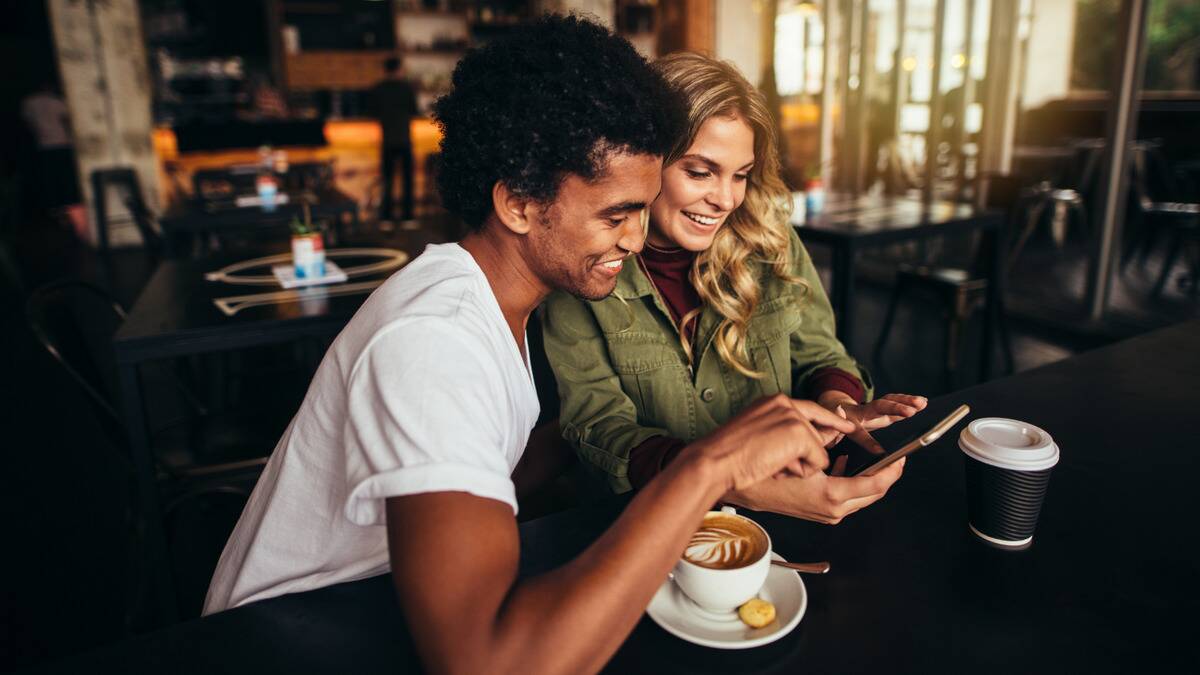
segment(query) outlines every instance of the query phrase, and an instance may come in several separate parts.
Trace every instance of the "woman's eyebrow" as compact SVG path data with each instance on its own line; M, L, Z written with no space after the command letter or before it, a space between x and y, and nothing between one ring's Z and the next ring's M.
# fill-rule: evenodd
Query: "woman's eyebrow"
M719 164L711 159L703 155L694 153L683 156L681 159L688 159L701 162L713 170L718 170L721 168ZM751 160L738 169L741 170L747 170L754 165L754 160Z

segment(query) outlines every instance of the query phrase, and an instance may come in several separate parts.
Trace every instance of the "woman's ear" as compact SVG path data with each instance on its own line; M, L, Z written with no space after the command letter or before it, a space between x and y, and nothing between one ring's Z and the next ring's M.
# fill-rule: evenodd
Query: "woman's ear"
M497 181L493 186L492 191L493 209L499 221L512 232L519 234L527 234L531 228L538 211L536 202L527 197L514 193L503 182Z

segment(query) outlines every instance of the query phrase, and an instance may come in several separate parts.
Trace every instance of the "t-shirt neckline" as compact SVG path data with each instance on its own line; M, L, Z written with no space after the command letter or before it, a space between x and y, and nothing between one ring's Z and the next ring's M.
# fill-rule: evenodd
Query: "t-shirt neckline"
M454 242L448 245L452 247L468 261L484 287L487 297L492 301L488 304L493 313L493 317L503 329L511 356L515 357L517 362L523 364L527 380L534 396L536 397L536 389L533 378L532 365L529 349L528 331L524 330L524 340L526 347L523 355L509 329L507 321L485 273L471 254L458 243Z

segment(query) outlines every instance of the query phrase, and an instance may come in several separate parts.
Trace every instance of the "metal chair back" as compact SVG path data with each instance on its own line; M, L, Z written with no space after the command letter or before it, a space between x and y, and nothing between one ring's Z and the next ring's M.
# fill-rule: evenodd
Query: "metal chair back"
M107 254L110 247L110 228L107 203L109 187L116 187L120 192L122 201L140 235L147 253L157 260L163 248L162 238L154 224L154 217L145 202L136 173L130 167L116 167L94 170L91 175L94 200L94 215L98 233L98 247L102 253Z
M51 283L35 289L25 305L29 324L36 339L87 395L91 403L106 421L120 427L121 421L116 409L116 365L111 346L111 338L125 318L125 310L103 290L91 284L76 280L66 280Z

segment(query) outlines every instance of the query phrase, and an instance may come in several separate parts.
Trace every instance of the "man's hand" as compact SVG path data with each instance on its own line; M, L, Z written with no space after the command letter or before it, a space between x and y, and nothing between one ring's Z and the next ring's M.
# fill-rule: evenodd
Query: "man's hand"
M735 505L759 511L767 511L827 524L836 524L850 514L879 500L900 477L906 460L902 458L873 476L844 477L816 472L804 477L784 475L774 480L763 481L747 488L728 493L723 500ZM844 468L844 456L837 462ZM835 475L840 472L835 463Z
M846 419L810 401L795 400L780 394L761 399L745 409L710 435L691 444L681 454L703 455L715 461L716 470L729 490L745 489L786 469L801 476L822 472L829 464L820 429L828 428L846 434L854 432L856 426Z
M926 397L902 394L889 394L865 404L859 404L846 393L835 390L823 392L818 398L818 402L828 410L836 411L840 408L845 413L845 417L855 424L856 429L848 436L857 444L875 454L882 454L886 452L868 432L886 427L895 422L912 416L924 409L928 403ZM841 437L834 437L826 447L830 447L840 441Z
M781 395L758 401L714 433L690 445L634 497L614 524L574 560L545 574L517 581L521 543L510 506L502 502L461 492L435 492L387 498L387 529L393 582L425 668L432 672L507 672L570 673L598 671L630 632L709 507L731 489L748 487L790 468L818 477L829 462L815 424L851 433L853 424L812 402L796 401Z

